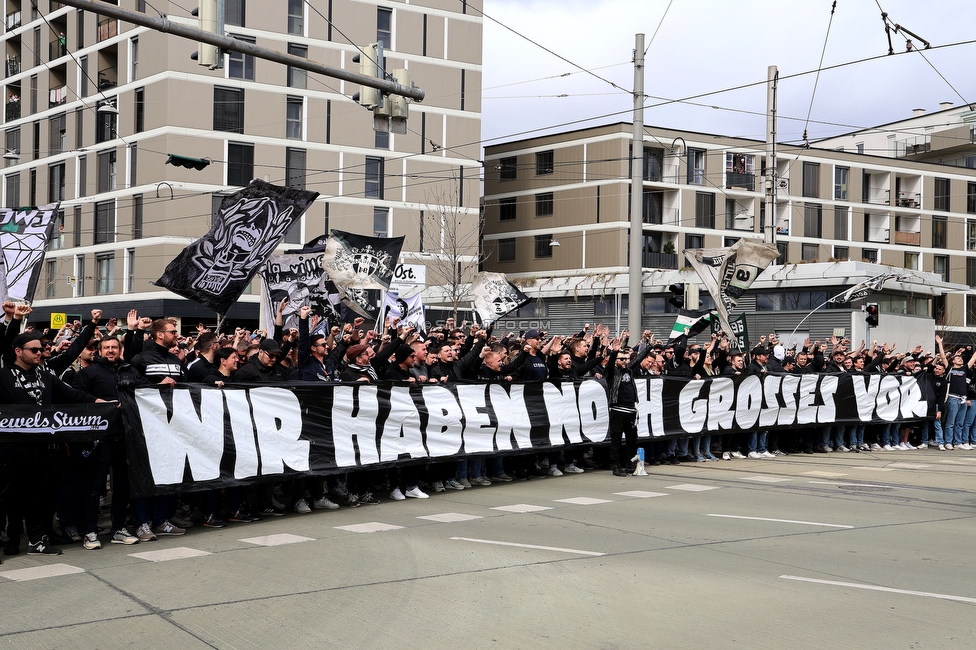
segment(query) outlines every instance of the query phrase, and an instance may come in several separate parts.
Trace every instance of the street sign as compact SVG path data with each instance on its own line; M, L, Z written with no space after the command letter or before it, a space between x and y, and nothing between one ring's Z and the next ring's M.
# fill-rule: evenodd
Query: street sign
M67 315L64 313L51 313L50 320L50 326L51 330L60 330L66 324L67 320Z

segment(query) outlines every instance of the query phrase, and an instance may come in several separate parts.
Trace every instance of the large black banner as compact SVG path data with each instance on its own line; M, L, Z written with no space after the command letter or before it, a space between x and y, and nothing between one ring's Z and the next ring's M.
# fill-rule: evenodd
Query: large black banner
M59 442L91 441L100 439L110 434L119 416L119 405L115 403L96 403L92 404L67 404L41 407L28 405L10 404L0 405L0 443L38 442L42 443Z
M213 488L250 483L265 477L285 479L306 473L327 474L357 469L473 456L549 450L602 443L608 439L609 407L606 385L597 379L499 384L461 383L455 385L290 383L271 386L232 385L221 389L198 386L147 387L121 393L134 495ZM638 435L642 440L811 426L916 420L927 416L928 405L916 378L893 375L789 375L688 380L661 378L638 379Z

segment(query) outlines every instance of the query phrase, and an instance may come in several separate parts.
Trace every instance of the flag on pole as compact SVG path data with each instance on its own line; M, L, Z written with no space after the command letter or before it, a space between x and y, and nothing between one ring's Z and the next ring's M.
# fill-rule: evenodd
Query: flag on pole
M829 299L828 302L833 304L844 303L862 299L871 294L880 291L886 282L893 279L901 279L901 275L893 273L883 273L861 282L855 285L843 292Z
M426 332L426 320L422 298L419 293L409 297L402 297L396 292L390 291L385 294L383 306L380 311L380 316L376 322L376 331L382 333L387 318L391 319L400 318L400 325L412 325L419 332Z
M332 230L329 234L323 260L323 267L333 281L344 290L363 289L389 290L403 243L404 237L388 238L369 237L341 231Z
M283 238L290 227L307 209L319 194L316 192L280 187L254 179L247 187L223 200L209 232L181 252L166 268L162 276L155 284L206 306L221 315L225 315Z
M333 285L331 290L323 280L324 272L321 265L323 253L320 251L308 253L299 252L280 255L272 255L264 266L262 273L263 302L268 324L273 322L278 305L283 298L289 299L282 313L284 329L297 328L300 308L306 305L312 307L312 313L318 315L331 326L340 324L340 298Z
M475 275L471 287L471 291L475 308L486 327L491 325L496 320L520 308L531 300L513 284L502 273L482 272Z
M0 208L0 291L3 300L25 301L30 302L33 298L43 262L46 249L52 235L60 203L46 206L26 208Z
M714 301L717 315L723 330L731 341L737 340L729 322L729 313L733 311L741 297L759 276L780 253L773 244L766 244L754 239L742 238L730 247L711 249L688 249L683 252L695 270Z
M669 344L682 336L690 338L708 329L711 323L712 310L689 310L679 309L677 318L672 328L668 342Z

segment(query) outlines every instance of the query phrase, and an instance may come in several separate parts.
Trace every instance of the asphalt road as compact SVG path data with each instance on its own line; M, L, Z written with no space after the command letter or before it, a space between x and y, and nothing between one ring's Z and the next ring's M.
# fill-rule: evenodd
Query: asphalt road
M976 648L976 558L973 529L976 512L976 452L922 450L729 461L650 468L648 477L615 478L607 471L494 485L401 502L283 517L216 530L193 527L186 536L129 546L107 544L100 552L69 545L61 557L6 557L0 569L0 648L298 648L315 647L408 648L556 647L607 648Z

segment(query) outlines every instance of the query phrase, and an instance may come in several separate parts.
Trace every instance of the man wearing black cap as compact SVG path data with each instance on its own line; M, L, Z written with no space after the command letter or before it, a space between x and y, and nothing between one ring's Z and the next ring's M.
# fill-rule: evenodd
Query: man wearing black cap
M754 459L775 458L775 456L767 450L767 432L761 431L759 432L753 432L747 435L747 458ZM746 374L756 375L761 377L765 377L767 370L767 363L769 355L769 349L762 346L753 349L751 353L752 360L747 369Z
M411 375L410 370L413 368L416 357L414 350L411 346L405 345L401 345L394 354L395 363L389 366L385 376L385 380L414 382L415 378Z
M628 464L631 457L631 451L636 448L637 441L636 418L637 414L636 407L637 393L630 364L630 348L620 348L620 340L616 339L612 345L606 366L605 377L610 390L610 421L609 430L611 442L610 449L614 476L627 476L627 472L623 469L624 464ZM624 433L628 443L624 449L621 445Z
M54 511L54 496L50 489L54 458L47 442L9 443L0 445L0 495L5 495L6 507L10 525L4 551L5 555L19 554L22 521L26 521L28 540L28 555L61 555L61 550L50 545L48 534ZM68 403L90 403L104 401L69 386L50 373L40 370L42 346L38 334L24 333L14 338L11 343L15 361L0 370L0 403L45 406Z
M242 365L235 376L235 380L244 383L270 383L286 381L285 371L278 361L281 352L277 342L273 339L267 338L260 343L258 353L253 355L246 363Z

